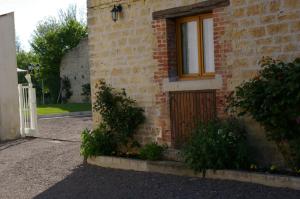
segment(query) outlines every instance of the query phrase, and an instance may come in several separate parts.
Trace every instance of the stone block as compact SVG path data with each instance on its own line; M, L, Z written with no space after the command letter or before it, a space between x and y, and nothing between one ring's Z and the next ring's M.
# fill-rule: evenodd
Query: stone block
M293 22L291 25L291 31L292 33L297 32L299 32L300 30L300 21L296 21L298 22Z
M247 15L250 16L254 16L260 14L262 14L264 10L264 5L262 4L257 4L255 5L254 5L247 7Z
M300 1L298 0L284 0L283 3L285 8L290 9L299 9L300 7Z
M236 17L240 17L245 16L245 9L243 8L237 8L239 9L234 9L233 12L233 16Z
M262 26L260 27L256 27L249 30L251 36L252 35L254 37L260 37L265 36L265 32L266 32L264 27Z
M268 34L272 35L277 34L285 33L288 32L288 24L284 23L280 24L273 24L269 25L266 27L267 29Z

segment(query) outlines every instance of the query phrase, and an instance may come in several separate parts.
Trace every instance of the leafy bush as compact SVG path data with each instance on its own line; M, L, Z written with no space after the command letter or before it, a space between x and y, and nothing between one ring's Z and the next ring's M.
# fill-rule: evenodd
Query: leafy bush
M235 91L228 98L229 105L228 107L229 111L242 115L248 114L262 125L265 129L267 133L267 137L271 140L275 141L286 159L287 164L293 167L300 167L300 151L298 146L300 145L300 73L300 59L297 59L293 62L289 63L285 63L281 61L277 61L270 58L265 58L260 63L262 68L256 77L251 79L237 87Z
M85 84L83 84L82 87L82 91L81 95L85 97L84 101L87 102L91 101L90 100L91 94L91 88L89 83Z
M133 138L134 133L136 132L137 128L145 119L142 108L136 107L135 101L129 98L124 91L120 92L107 85L104 81L97 85L98 91L96 94L96 101L93 108L100 113L102 120L98 129L91 132L86 130L82 134L81 154L86 157L98 155L106 155L131 156L135 156L139 144Z
M91 156L104 155L113 155L115 154L117 149L117 145L115 140L111 133L108 131L106 127L102 125L103 126L101 126L95 130L91 131L87 129L84 130L81 135L81 139L82 141L80 153L86 158Z
M205 174L206 169L234 169L249 168L248 153L246 138L246 133L243 127L239 124L237 120L234 119L230 119L226 121L212 121L206 124L202 123L196 128L191 138L188 142L183 149L183 156L188 166L197 172L201 172L201 171Z
M99 89L96 93L96 100L94 104L94 110L98 111L102 117L102 121L109 129L114 135L117 141L121 144L126 145L129 140L133 138L133 136L136 131L138 126L144 122L145 118L143 108L137 107L135 101L128 97L124 89L120 92L108 85L103 81L96 87Z
M62 80L61 78L62 86L62 94L61 99L63 103L67 103L68 99L70 99L70 98L73 94L73 92L71 90L71 84L69 78L65 76L63 76Z
M159 145L156 143L150 143L152 144L147 144L143 147L141 148L140 153L140 158L142 159L155 161L156 160L160 160L164 157L163 156L164 147Z

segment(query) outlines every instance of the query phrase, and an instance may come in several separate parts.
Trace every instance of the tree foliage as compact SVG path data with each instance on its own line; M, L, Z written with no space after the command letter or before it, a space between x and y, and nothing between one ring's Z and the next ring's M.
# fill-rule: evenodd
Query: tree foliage
M37 55L32 52L31 51L27 52L23 50L19 50L21 51L17 53L17 64L18 68L25 69L27 70L29 65L32 64L37 65L35 64L39 64L39 61Z
M85 23L78 20L77 16L77 10L75 6L71 6L67 11L60 11L59 18L50 17L43 21L39 22L34 32L33 37L31 42L31 46L34 52L38 57L41 67L41 71L40 71L45 83L45 86L49 88L52 100L52 101L56 101L58 94L59 96L60 82L60 77L59 73L60 63L63 56L71 49L77 46L81 39L87 36L87 28Z
M39 62L37 55L32 52L27 52L23 50L20 48L17 52L17 67L21 69L28 70L28 66L31 64L37 65ZM18 73L18 83L25 83L28 81L26 81L24 73ZM36 77L32 72L32 81L35 82L37 81L38 77Z

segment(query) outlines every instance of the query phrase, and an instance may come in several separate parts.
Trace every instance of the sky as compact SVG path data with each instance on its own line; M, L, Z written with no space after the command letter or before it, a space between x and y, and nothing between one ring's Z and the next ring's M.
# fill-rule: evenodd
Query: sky
M67 9L71 5L76 5L79 11L82 16L86 17L86 0L0 0L0 15L10 12L14 12L15 16L15 23L16 35L21 42L21 47L25 50L30 50L30 46L29 41L34 30L36 26L39 21L44 19L49 16L57 16L58 11L61 9Z

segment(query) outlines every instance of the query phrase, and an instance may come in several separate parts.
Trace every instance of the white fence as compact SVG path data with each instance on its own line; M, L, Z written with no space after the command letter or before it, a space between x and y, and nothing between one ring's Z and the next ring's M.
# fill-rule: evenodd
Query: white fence
M29 83L28 86L24 86L21 84L18 85L19 98L20 126L20 132L22 137L29 136L35 136L37 133L37 120L36 99L36 92L34 87L33 89L32 83Z

